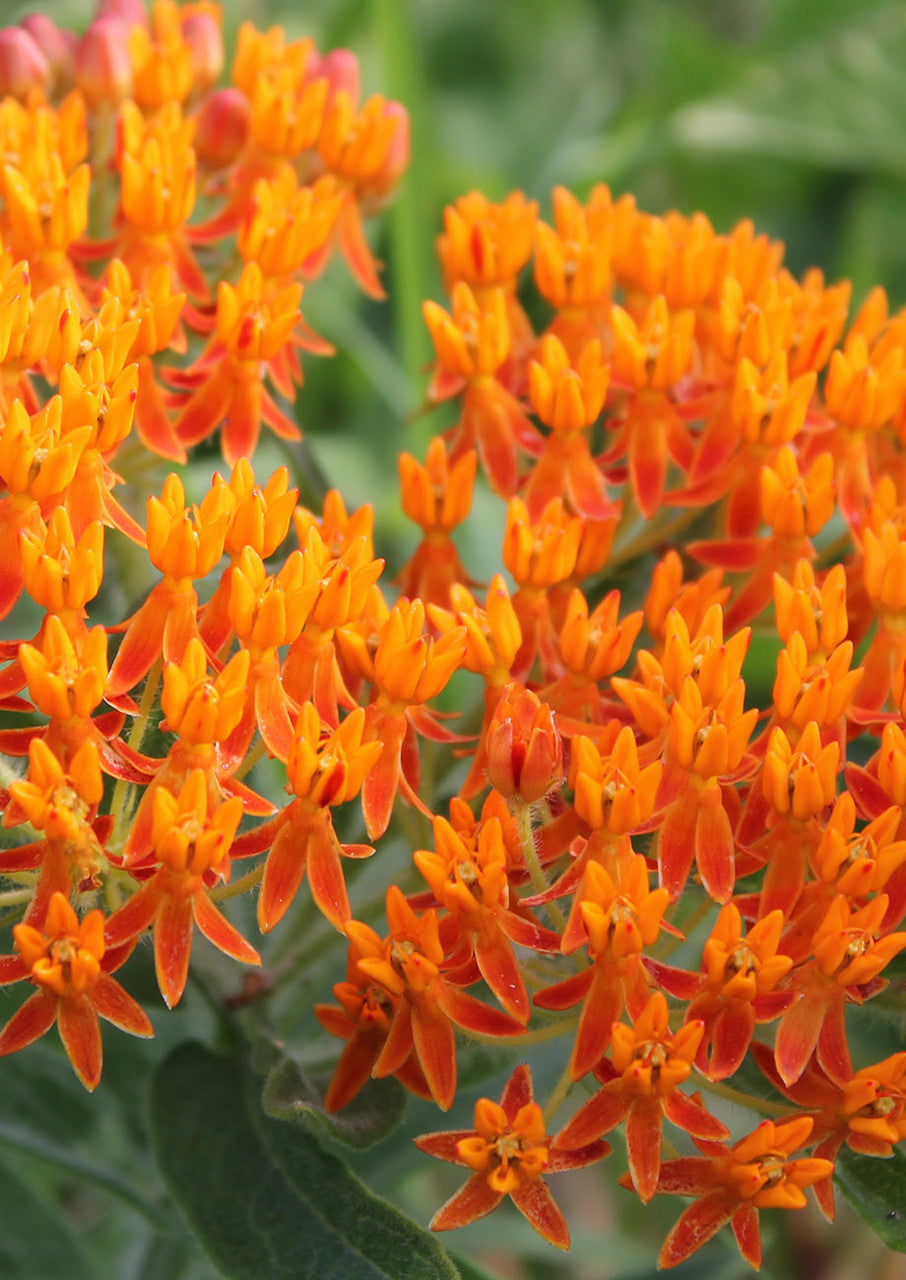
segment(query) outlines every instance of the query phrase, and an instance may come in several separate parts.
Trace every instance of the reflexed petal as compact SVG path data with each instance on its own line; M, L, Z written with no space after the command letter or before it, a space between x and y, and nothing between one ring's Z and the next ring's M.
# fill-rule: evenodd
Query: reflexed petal
M605 1085L587 1102L583 1105L572 1119L555 1138L555 1146L571 1150L583 1147L616 1127L626 1115L630 1101L622 1078L618 1078Z
M412 1012L412 1027L414 1043L418 1059L438 1106L444 1111L448 1110L454 1099L456 1087L456 1066L455 1041L452 1026L447 1016L428 999L415 1006Z
M91 990L91 1000L99 1015L122 1030L137 1036L148 1037L153 1035L152 1024L142 1008L124 989L118 982L102 971L98 976Z
M186 984L190 956L193 921L192 900L190 896L167 894L163 899L155 922L154 937L155 968L159 987L166 1003L171 1009L179 1002Z
M436 1158L461 1165L466 1166L466 1162L459 1156L457 1149L458 1143L464 1139L474 1137L475 1130L466 1130L444 1131L416 1137L414 1143L418 1149Z
M522 1034L525 1028L522 1024L501 1011L497 1010L458 988L445 984L442 992L437 998L438 1005L452 1021L464 1029L491 1036L509 1036Z
M93 1005L86 996L64 998L59 1001L57 1018L60 1036L67 1054L78 1077L88 1090L93 1090L100 1081L102 1066L102 1044L97 1014Z
M652 1097L639 1097L634 1100L629 1108L625 1128L630 1172L636 1192L643 1203L647 1203L655 1194L661 1162L661 1146L663 1115L660 1100Z
M217 948L241 963L257 965L261 964L259 953L251 945L211 902L205 891L194 895L193 904L195 921L203 935Z
M324 810L318 822L312 827L309 838L307 860L309 886L313 898L317 906L335 928L342 930L351 917L351 913L340 857L341 849L334 830L329 810ZM370 852L370 846L364 846Z
M475 957L482 975L493 993L508 1012L522 1023L528 1022L530 1011L528 996L517 959L511 947L500 930L488 928L478 935L475 942Z
M828 1008L828 1000L813 990L806 990L796 1004L786 1011L779 1024L775 1044L775 1059L780 1076L786 1084L792 1084L801 1076L816 1045Z
M257 907L258 924L263 934L269 932L283 917L298 890L305 872L310 830L296 823L288 822L280 827L266 862Z
M696 1098L674 1089L664 1098L664 1113L670 1122L695 1137L716 1141L722 1141L729 1137L729 1131L716 1117L712 1116Z
M157 873L136 891L131 898L114 912L108 919L105 926L105 938L108 948L117 946L139 935L152 923L158 910L164 889L164 873Z
M543 1180L539 1179L525 1182L511 1193L512 1201L537 1232L552 1244L561 1249L568 1249L570 1240L568 1228L564 1217Z
M732 1229L742 1255L752 1268L757 1270L761 1267L762 1253L758 1211L750 1204L746 1204L739 1209L732 1219Z
M530 1069L527 1064L523 1063L516 1067L508 1079L501 1096L500 1103L509 1118L512 1119L520 1109L534 1100L533 1086Z
M32 995L10 1019L0 1033L0 1057L15 1052L27 1046L42 1036L53 1024L56 1018L58 999L53 995L40 991Z
M665 1269L678 1265L706 1243L732 1218L739 1208L737 1199L729 1199L724 1191L717 1191L691 1204L683 1213L668 1235L659 1255L658 1266Z
M482 1173L475 1173L458 1192L453 1195L436 1213L430 1224L431 1231L441 1231L461 1227L492 1212L504 1198L503 1194L493 1191L488 1184L486 1175Z

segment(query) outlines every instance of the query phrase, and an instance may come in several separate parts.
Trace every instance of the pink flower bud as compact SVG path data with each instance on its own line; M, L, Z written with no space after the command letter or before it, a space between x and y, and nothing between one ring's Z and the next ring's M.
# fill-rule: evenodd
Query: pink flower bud
M321 79L327 80L330 87L329 97L341 89L347 94L354 108L358 102L360 94L360 78L358 58L348 49L335 49L318 58L313 58L309 65L306 78L310 80Z
M248 137L250 109L247 98L240 90L233 88L224 88L211 93L203 103L196 118L194 145L199 162L211 168L222 168L228 166L242 153Z
M0 95L7 95L22 99L33 89L46 90L51 82L51 69L46 57L30 34L21 27L7 27L0 29Z
M49 64L52 90L63 91L72 83L73 55L77 39L74 32L58 27L54 21L44 13L37 12L26 15L18 25L28 33Z
M224 51L221 27L213 9L198 7L182 20L182 34L191 51L193 82L197 91L204 92L211 88L219 80L224 64Z
M93 21L104 19L110 19L120 22L128 29L138 26L145 28L149 26L146 6L143 0L98 0Z
M76 48L74 56L74 72L76 84L82 91L89 106L94 108L104 104L115 105L132 91L132 68L128 45L128 29L122 21L111 17L103 17L94 20L87 29Z

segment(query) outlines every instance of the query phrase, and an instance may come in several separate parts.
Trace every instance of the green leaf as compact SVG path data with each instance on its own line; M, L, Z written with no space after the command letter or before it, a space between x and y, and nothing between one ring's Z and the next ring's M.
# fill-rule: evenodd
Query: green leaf
M837 1158L835 1175L837 1183L858 1212L889 1248L906 1253L906 1154L895 1148L891 1159L882 1159L856 1153L844 1146Z
M0 1202L4 1207L4 1229L0 1234L0 1274L7 1280L45 1280L49 1277L65 1277L69 1280L88 1280L88 1273L76 1239L61 1216L35 1195L29 1186L0 1162Z
M237 1060L216 1055L191 1042L176 1049L158 1069L151 1087L151 1128L156 1154L166 1181L204 1247L228 1280L459 1280L458 1274L436 1240L366 1189L337 1157L324 1152L305 1127L281 1124L264 1116Z
M350 1105L337 1114L327 1113L323 1106L323 1096L331 1074L322 1077L306 1073L292 1060L284 1057L270 1072L264 1087L263 1105L266 1115L279 1120L296 1120L308 1124L315 1134L319 1132L345 1145L360 1149L370 1147L390 1134L401 1120L405 1105L405 1091L395 1080L369 1081Z

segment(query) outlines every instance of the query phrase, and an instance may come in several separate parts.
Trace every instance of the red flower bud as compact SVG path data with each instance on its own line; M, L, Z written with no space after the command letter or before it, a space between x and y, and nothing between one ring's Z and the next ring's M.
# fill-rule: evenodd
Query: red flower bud
M194 144L199 163L214 169L223 168L234 162L244 149L248 137L250 110L248 100L240 90L233 88L224 88L211 93L202 105L197 117Z
M90 108L96 108L103 104L115 105L132 91L132 68L128 44L128 29L122 20L105 16L93 21L77 45L74 56L74 72L76 84L81 90Z
M0 95L24 99L30 90L37 88L43 91L49 86L52 76L49 62L31 35L21 27L0 28Z
M515 682L507 687L496 708L486 734L487 774L492 786L507 798L516 797L528 803L538 800L563 783L563 754L562 741L550 707L540 701L537 695Z

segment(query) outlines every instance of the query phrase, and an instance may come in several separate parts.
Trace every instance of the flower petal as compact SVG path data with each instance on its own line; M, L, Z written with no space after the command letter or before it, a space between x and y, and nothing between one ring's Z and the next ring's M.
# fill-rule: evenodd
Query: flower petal
M67 1054L79 1079L89 1091L93 1091L100 1080L102 1068L102 1044L97 1014L91 1001L85 996L61 998L58 1004L57 1020L61 1039Z

